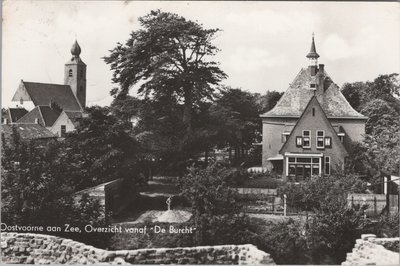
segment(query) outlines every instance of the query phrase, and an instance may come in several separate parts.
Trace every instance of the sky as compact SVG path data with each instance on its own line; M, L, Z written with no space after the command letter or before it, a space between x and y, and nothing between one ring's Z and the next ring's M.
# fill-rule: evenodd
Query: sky
M218 2L150 1L8 1L3 2L2 17L2 107L16 106L11 100L21 80L35 82L63 84L64 64L71 58L70 49L76 37L82 49L81 58L87 65L87 105L107 105L113 100L109 93L111 89L118 86L111 81L112 73L109 67L102 59L119 42L124 43L129 37L131 32L140 28L138 18L156 9L175 13L202 24L206 28L217 28L221 29L214 43L220 50L215 59L220 62L220 68L227 73L228 77L222 84L252 92L265 93L269 90L285 91L302 67L306 67L309 63L305 56L309 52L312 33L315 33L316 49L320 56L319 63L325 64L325 68L335 83L341 86L346 82L374 80L379 74L399 73L400 65L400 9L397 2L244 2L238 1L232 2L224 1Z

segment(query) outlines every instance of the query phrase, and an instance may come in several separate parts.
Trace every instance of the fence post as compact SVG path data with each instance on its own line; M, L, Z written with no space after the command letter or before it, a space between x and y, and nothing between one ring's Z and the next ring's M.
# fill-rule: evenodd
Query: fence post
M272 212L275 213L275 197L272 193Z
M287 208L287 203L286 202L287 196L288 195L284 194L284 217L286 217L286 215L287 213L286 214Z
M376 217L377 213L377 200L375 195L374 197L374 214Z

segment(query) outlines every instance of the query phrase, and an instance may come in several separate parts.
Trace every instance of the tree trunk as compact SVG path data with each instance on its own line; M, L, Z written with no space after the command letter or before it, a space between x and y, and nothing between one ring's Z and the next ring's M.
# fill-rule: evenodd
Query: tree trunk
M192 127L191 129L192 111L192 94L191 89L188 85L184 90L184 107L183 118L183 122L186 127L186 134L189 135L189 132L190 134Z

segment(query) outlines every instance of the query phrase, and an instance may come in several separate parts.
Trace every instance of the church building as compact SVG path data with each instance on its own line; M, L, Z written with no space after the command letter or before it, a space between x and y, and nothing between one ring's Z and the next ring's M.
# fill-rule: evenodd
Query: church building
M67 132L75 129L77 118L82 117L84 109L86 105L86 65L80 57L81 48L76 40L71 49L72 58L65 64L64 71L64 84L55 84L32 82L22 80L11 101L19 102L22 107L24 103L29 102L33 103L34 107L31 111L27 112L14 123L17 124L38 124L49 130L61 138Z
M318 64L318 56L313 36L310 51L306 56L309 60L309 66L300 70L294 80L273 109L261 115L263 128L262 151L262 166L267 169L281 174L284 180L297 182L309 178L313 175L329 175L337 169L343 169L351 142L362 142L365 131L366 117L354 110L327 73L323 64Z

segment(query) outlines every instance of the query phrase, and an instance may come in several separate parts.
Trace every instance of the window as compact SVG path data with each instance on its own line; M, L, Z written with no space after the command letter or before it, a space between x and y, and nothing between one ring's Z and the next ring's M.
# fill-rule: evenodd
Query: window
M303 138L299 136L297 136L296 139L296 146L298 147L302 147L303 145Z
M66 126L65 125L61 125L61 137L64 137L66 132Z
M325 162L324 166L325 172L326 175L330 175L330 157L328 156L325 157Z
M312 116L315 116L315 108L312 108Z
M344 141L345 133L341 132L342 133L338 133L338 136L341 142L343 143Z
M311 89L312 88L316 88L316 84L310 84Z
M332 145L331 137L325 137L325 146L330 148Z
M287 174L290 178L288 180L296 181L296 182L304 180L305 178L309 178L313 175L320 175L320 163L322 158L318 157L288 157L287 162L288 163L287 168Z
M69 73L68 76L71 77L73 76L73 72L71 68L68 73Z
M303 148L310 148L311 146L311 134L310 130L303 130Z
M325 148L324 141L324 136L325 134L323 130L317 130L316 133L316 145L317 149L323 149Z
M83 70L80 70L80 76L81 78L85 75L84 74Z
M282 137L282 143L285 143L288 139L290 135L290 132L283 132Z

